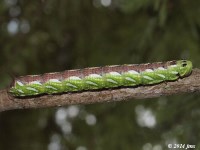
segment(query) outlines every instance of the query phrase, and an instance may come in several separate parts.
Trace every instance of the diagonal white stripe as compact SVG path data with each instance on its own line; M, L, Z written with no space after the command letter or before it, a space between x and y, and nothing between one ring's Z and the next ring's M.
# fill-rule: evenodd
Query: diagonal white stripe
M49 89L57 90L59 90L55 88L55 87L47 85L48 86L44 86Z
M144 76L142 77L149 80L153 80L154 79L148 76Z
M66 83L66 85L74 88L78 88L78 87L70 83Z
M106 79L107 81L115 84L118 84L118 82L117 82L112 79Z
M19 81L17 81L17 84L21 86L24 86L24 84Z
M132 82L137 82L135 80L129 77L125 77L125 79Z
M98 86L99 85L91 81L86 81L87 84Z
M25 89L33 91L38 92L38 90L34 88L30 87L28 87Z
M160 77L164 78L166 77L162 74L156 74Z

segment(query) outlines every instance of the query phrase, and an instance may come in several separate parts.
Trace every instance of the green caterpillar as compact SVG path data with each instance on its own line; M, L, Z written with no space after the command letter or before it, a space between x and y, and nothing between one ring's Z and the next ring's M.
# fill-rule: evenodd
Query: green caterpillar
M17 97L32 96L43 94L50 94L68 92L89 90L100 89L105 89L117 87L127 86L127 87L131 86L146 85L156 84L165 81L173 81L179 78L186 77L191 73L192 69L192 62L185 60L179 60L177 61L173 61L161 62L142 64L121 65L100 67L96 67L74 70L69 70L62 72L48 73L41 75L34 75L22 76L15 79L9 90L12 95Z

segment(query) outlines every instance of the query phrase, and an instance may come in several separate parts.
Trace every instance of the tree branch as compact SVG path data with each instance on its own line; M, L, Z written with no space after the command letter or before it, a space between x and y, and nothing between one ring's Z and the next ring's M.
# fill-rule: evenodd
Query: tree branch
M0 90L0 111L10 110L14 109L37 108L47 107L60 106L75 104L87 104L101 102L108 102L121 101L129 99L140 99L151 98L170 95L183 93L200 92L200 69L193 69L193 70L192 74L188 77L172 82L165 82L160 84L148 86L144 86L125 88L112 89L106 90L92 91L88 91L73 93L68 93L57 95L45 95L37 97L21 98L15 98L8 94L6 89L2 90Z

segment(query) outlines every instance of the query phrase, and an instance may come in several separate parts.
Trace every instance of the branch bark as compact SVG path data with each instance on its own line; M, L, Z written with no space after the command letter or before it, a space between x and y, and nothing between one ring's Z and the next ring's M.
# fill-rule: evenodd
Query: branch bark
M200 92L200 69L193 69L193 70L192 74L188 77L172 82L165 82L160 84L148 86L144 86L125 88L111 89L107 90L93 91L88 91L73 93L68 93L57 95L46 95L37 97L21 98L15 98L11 96L7 93L7 89L1 90L0 91L0 111L10 110L15 109L36 108L49 107L61 106L75 104L87 104L101 102L108 102L121 101L129 99L139 99L152 98L156 97L172 95L176 94L185 93Z

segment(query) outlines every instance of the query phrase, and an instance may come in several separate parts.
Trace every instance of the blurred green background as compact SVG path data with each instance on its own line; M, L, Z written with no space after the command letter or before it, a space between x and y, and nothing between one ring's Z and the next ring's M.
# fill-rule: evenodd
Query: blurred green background
M176 0L85 0L36 0L32 1L24 0L0 0L0 88L5 88L9 86L13 76L32 74L39 74L47 72L63 71L69 69L118 64L141 63L171 60L174 59L188 59L192 61L195 67L199 67L200 49L200 1ZM124 102L84 105L80 105L68 106L60 108L52 108L25 110L14 110L0 113L0 150L119 150L166 150L168 143L175 143L196 145L196 150L200 148L200 98L198 94L192 93L188 94L152 99L138 100L131 100Z

